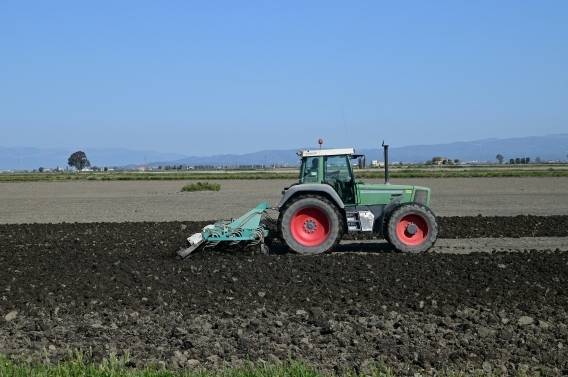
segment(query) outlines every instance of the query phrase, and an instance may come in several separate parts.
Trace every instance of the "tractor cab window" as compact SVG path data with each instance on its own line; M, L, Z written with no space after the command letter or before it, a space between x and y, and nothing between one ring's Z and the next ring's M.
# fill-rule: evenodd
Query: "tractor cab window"
M319 157L307 157L303 162L302 176L301 179L303 183L319 183L318 179L319 179Z
M331 156L326 158L325 163L325 183L331 185L345 203L355 203L354 187L354 183L349 156Z

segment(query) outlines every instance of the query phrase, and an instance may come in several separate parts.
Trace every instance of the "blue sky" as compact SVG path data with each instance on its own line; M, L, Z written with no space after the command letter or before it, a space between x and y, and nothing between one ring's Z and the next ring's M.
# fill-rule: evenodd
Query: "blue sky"
M0 146L71 147L119 147L176 152L191 155L303 147L313 145L321 135L329 146L372 147L385 138L394 146L568 132L568 1L559 1L308 1L5 1L0 2Z

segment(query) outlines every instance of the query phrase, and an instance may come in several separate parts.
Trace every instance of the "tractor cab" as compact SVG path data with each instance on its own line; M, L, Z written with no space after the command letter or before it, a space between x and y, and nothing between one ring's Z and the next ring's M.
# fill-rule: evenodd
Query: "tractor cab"
M299 183L326 184L330 185L340 197L345 204L356 204L356 190L355 179L352 167L352 160L364 157L363 155L355 154L353 148L346 148L344 149L336 149L314 150L315 151L305 150L300 152L301 160Z
M395 185L389 183L388 161L387 145L385 151L385 184L367 183L356 181L353 170L353 159L364 160L365 156L354 152L354 148L308 150L303 150L298 153L301 158L299 184L314 184L325 185L333 189L345 207L362 206L385 206L390 204L414 202L428 206L430 199L430 188L411 185Z

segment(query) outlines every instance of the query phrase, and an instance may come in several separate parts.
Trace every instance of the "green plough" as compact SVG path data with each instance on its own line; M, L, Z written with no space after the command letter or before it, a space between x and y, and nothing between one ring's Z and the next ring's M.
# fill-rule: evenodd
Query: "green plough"
M230 245L236 245L241 244L254 245L258 244L263 253L267 253L268 249L264 242L265 237L268 235L268 230L263 227L260 223L263 214L270 208L268 202L263 202L239 218L229 221L221 221L207 226L203 228L202 232L194 234L187 239L189 246L178 251L177 253L180 257L185 258L202 246L209 247L214 247L222 243Z

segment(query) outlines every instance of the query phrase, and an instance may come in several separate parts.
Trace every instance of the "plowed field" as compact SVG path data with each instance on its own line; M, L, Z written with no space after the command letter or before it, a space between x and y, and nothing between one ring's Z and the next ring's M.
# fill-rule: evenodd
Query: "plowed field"
M56 361L68 357L68 350L84 350L96 360L113 353L128 353L134 366L163 363L172 368L186 367L236 365L246 360L275 362L292 358L306 361L328 371L363 370L377 359L405 374L417 371L483 369L511 373L525 366L557 375L568 374L568 245L561 250L493 253L407 255L386 251L375 253L344 252L312 257L302 257L286 253L275 242L275 255L259 255L252 252L202 252L180 262L174 253L188 235L204 226L204 222L122 223L0 225L0 352L12 358ZM526 216L507 218L462 217L440 219L442 238L482 237L567 236L567 216L545 217Z

